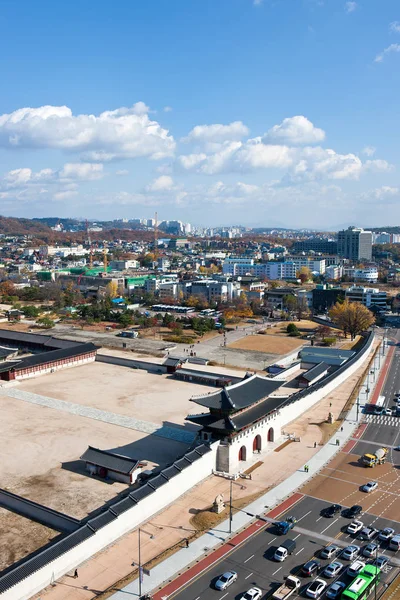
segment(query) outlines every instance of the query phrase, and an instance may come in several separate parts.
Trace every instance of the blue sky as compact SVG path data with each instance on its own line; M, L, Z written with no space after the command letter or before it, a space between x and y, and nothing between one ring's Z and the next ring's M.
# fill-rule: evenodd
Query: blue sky
M353 223L369 227L400 223L399 136L400 6L397 0L135 0L69 2L3 0L0 12L0 160L0 214L19 216L71 216L103 219L149 217L157 210L161 219L178 219L200 225L227 224L328 228Z

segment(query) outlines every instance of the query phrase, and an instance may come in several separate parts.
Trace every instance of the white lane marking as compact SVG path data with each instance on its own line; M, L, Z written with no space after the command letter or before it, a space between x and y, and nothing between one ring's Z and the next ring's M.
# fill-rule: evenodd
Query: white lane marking
M195 599L196 600L200 600L200 596Z
M253 574L254 573L250 573L249 575L245 577L246 580L252 576Z
M297 536L292 539L296 540L299 536L300 537L301 534L298 534Z
M294 554L297 555L303 551L304 549L304 547L302 548L296 553Z
M254 554L252 555L247 559L243 562L246 563L254 557Z
M282 568L283 567L279 567L272 575L274 575L279 572Z
M277 537L273 538L274 539L270 540L270 543L269 541L267 545L269 545L278 538L275 538Z
M311 513L312 512L311 510L296 521L300 522L298 521L300 521Z
M323 518L321 517L320 517L315 521L317 522Z
M338 518L333 521L321 532L322 534L328 529L335 523L340 519Z
M224 600L222 599L224 598L228 595L228 591L227 593L223 595L220 599L220 600Z

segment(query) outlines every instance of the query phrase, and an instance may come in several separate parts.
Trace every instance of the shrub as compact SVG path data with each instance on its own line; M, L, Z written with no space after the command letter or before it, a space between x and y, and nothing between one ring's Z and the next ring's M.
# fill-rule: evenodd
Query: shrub
M335 337L326 337L322 340L325 346L331 346L335 345L337 340L336 339Z
M300 332L297 327L294 323L289 323L287 326L286 331L291 337L295 337L300 335Z

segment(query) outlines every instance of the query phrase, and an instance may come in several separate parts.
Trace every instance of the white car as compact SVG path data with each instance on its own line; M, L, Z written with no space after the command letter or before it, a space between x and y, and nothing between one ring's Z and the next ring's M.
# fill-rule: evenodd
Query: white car
M215 589L222 591L226 589L237 580L238 576L236 572L232 571L229 571L224 573L219 577L215 583Z
M395 532L393 528L387 527L380 532L380 533L378 537L380 541L388 541L394 536Z
M360 551L360 547L355 545L349 545L342 551L341 556L346 560L352 560L358 555Z
M324 591L327 586L327 582L326 582L322 579L318 578L309 584L306 590L306 595L311 598L315 599L319 598Z
M356 577L364 567L365 567L366 563L360 560L356 560L349 566L347 570L347 574L352 577Z
M250 589L245 593L245 594L241 596L241 600L259 600L262 596L262 592L260 588L255 587Z
M362 486L362 491L366 492L367 493L374 491L378 488L378 483L375 481L371 481Z
M355 520L348 525L347 529L347 533L356 535L364 526L363 522L359 521L360 520Z
M384 410L384 414L390 416L392 415L392 409L390 408L385 408Z
M338 561L334 561L328 565L324 570L322 575L328 578L333 578L337 576L341 571L343 567L342 563Z

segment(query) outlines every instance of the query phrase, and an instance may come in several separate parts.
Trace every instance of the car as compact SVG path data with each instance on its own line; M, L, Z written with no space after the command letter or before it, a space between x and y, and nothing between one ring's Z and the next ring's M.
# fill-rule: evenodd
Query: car
M383 415L385 410L384 407L376 406L374 409L374 414L377 415Z
M389 560L389 558L385 556L381 555L374 560L372 564L377 567L381 570L388 564Z
M375 481L371 481L362 486L362 491L369 493L376 490L378 487L378 483Z
M348 518L353 518L359 515L362 511L362 506L358 505L353 505L353 506L347 509L342 513L343 515L344 516Z
M322 575L328 578L333 578L337 576L341 571L344 565L340 562L338 561L334 561L328 565L324 570Z
M348 545L342 552L340 556L346 560L352 560L358 555L360 551L360 547L356 545Z
M238 574L234 571L227 571L220 576L215 583L215 589L222 591L226 589L237 580L238 576Z
M312 559L305 563L302 568L302 574L305 576L311 576L318 573L321 568L321 564L318 560Z
M389 407L388 407L384 409L384 414L390 416L392 415L392 409Z
M366 563L358 559L352 563L347 569L347 574L352 577L356 577L362 570L366 565Z
M356 520L352 522L347 526L347 533L352 534L354 535L358 533L362 530L364 526L363 522L359 521L360 520Z
M395 449L393 450L400 451L400 445L393 448Z
M252 587L254 588L251 588L241 596L241 600L259 600L262 596L262 590L256 587Z
M321 558L326 559L330 559L335 556L336 556L340 549L339 547L333 544L330 544L321 550L320 555Z
M380 541L388 541L394 536L395 532L393 528L387 527L386 527L379 533L378 537Z
M306 590L306 595L309 597L314 599L319 598L324 591L327 586L327 581L326 583L323 579L317 578L309 584Z
M373 527L364 527L359 534L358 537L361 540L370 540L374 538L377 534L378 530Z
M375 556L378 550L378 545L375 543L370 543L363 549L362 554L363 556L369 558Z
M342 506L338 504L333 504L330 506L325 508L322 512L323 516L328 517L326 518L331 518L342 511Z
M332 584L331 584L326 593L326 596L331 600L335 600L339 597L346 586L346 584L340 581L337 581Z

